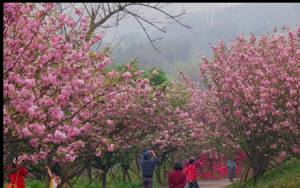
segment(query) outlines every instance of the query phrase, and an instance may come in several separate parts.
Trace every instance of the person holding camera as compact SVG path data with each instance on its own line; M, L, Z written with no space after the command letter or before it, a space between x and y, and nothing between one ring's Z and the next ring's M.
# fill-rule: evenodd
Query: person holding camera
M142 188L152 188L153 186L153 171L155 167L157 164L158 160L156 156L154 151L152 150L150 151L148 151L144 152L143 156L141 157L140 164L142 168L143 177L142 180ZM151 155L154 158L152 159L151 160Z
M188 188L193 188L191 187L199 188L199 186L197 182L196 164L196 163L195 159L190 159L189 162L189 164L184 171L185 175L186 173L187 175Z

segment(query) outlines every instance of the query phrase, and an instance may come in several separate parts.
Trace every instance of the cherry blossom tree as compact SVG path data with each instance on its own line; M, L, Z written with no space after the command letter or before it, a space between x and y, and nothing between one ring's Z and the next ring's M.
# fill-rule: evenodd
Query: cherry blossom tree
M132 74L125 69L122 73L113 72L103 73L104 69L110 62L109 52L90 52L90 46L102 39L102 33L97 34L88 42L83 40L87 32L86 27L87 20L81 18L75 21L63 15L54 15L52 9L55 4L45 3L42 8L36 10L35 4L7 3L4 5L3 56L3 85L4 95L3 116L4 156L3 164L4 168L11 163L14 157L18 157L19 162L29 160L35 162L44 160L55 163L74 163L75 160L83 155L87 156L92 155L101 156L101 150L113 151L114 145L112 138L118 141L119 137L114 127L121 126L126 120L120 114L127 110L136 107L126 103L127 109L123 111L119 109L118 103L132 93L139 94L137 100L146 93L151 92L151 88L146 81L138 80L138 85L130 78L139 76L143 71ZM77 166L77 172L62 177L63 183L83 169L84 162L80 161L83 166ZM58 31L64 28L69 28L70 32L67 38ZM77 22L82 26L80 30L73 29ZM104 115L103 110L116 109ZM120 122L115 124L112 120L120 118ZM9 172L4 170L3 181ZM119 114L114 114L117 108ZM133 84L137 88L131 88ZM125 122L126 126L131 122Z
M3 108L3 127L4 167L11 163L14 157L18 157L18 161L29 160L36 162L48 156L52 156L54 160L73 161L77 158L77 154L86 144L80 139L89 134L90 124L85 120L89 118L90 109L98 102L100 97L109 92L107 84L100 81L104 76L100 73L110 61L109 54L103 54L99 52L89 52L90 46L101 39L101 33L87 43L81 40L86 31L84 27L80 30L74 30L69 36L72 42L68 42L64 36L56 34L63 27L71 28L77 23L73 20L60 15L52 15L52 9L55 4L45 3L42 9L34 10L35 4L9 3L4 3L3 32L3 97L4 101ZM83 27L86 20L78 20ZM78 45L76 49L72 48L75 41ZM7 173L3 170L3 181ZM95 153L98 151L90 151Z
M264 35L257 41L256 37L253 33L248 41L243 36L237 37L236 41L230 42L230 49L227 48L224 41L221 41L218 47L212 46L214 54L214 58L210 61L205 57L201 57L204 63L200 68L202 74L202 78L206 80L210 105L215 115L208 118L208 122L220 130L220 136L226 137L245 151L255 173L254 176L255 183L268 168L270 160L277 156L292 155L299 158L299 135L300 126L299 122L300 71L300 27L298 26L293 30L287 29L287 35L277 33L277 29L274 29L274 34Z
M161 149L168 147L171 143L175 146L184 145L180 137L184 137L185 125L189 126L193 124L190 114L185 112L185 103L172 103L172 101L181 101L182 96L179 91L168 94L169 88L162 89L157 87L154 91L150 84L150 79L140 77L144 70L138 70L129 63L120 71L112 69L107 69L110 59L109 51L93 52L90 47L102 39L102 32L91 35L89 41L85 40L89 21L82 16L82 12L75 10L76 19L69 17L64 14L57 14L53 11L54 3L44 3L41 7L31 3L5 3L3 21L3 132L3 146L5 154L3 160L3 182L10 171L6 172L5 167L10 164L14 158L23 165L28 162L37 163L31 168L43 169L44 165L53 166L59 164L59 169L62 179L61 187L66 183L71 184L70 180L79 175L94 162L100 161L109 157L101 157L116 155L125 150L136 150L136 145L150 139L153 144L162 144ZM121 160L119 160L102 168L106 170ZM157 74L156 69L149 76ZM63 31L68 31L67 35Z

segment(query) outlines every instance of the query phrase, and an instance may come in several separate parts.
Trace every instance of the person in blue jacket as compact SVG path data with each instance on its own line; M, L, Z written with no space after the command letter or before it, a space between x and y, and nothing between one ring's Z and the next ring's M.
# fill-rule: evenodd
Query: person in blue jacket
M142 158L141 156L140 164L142 168L142 172L143 176L142 181L142 188L152 188L153 186L153 171L155 167L157 164L158 160L156 156L154 151L152 149L151 151L147 151L143 153ZM151 159L151 156L153 156L153 159Z

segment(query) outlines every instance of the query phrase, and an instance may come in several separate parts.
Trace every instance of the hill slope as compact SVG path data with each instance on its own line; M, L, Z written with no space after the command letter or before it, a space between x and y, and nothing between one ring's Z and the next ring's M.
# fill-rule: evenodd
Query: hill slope
M199 54L212 58L212 52L210 48L210 44L217 45L221 39L227 42L234 40L238 35L243 34L247 37L251 32L255 33L258 37L262 34L267 34L267 30L271 31L276 27L286 26L289 28L293 28L300 23L300 3L244 3L240 5L224 8L214 9L212 18L212 11L186 15L183 21L188 21L193 28L194 33L176 24L170 25L167 29L167 34L162 36L166 38L155 43L156 47L162 52L160 53L156 52L152 47L149 41L142 35L138 33L134 33L119 37L124 39L118 47L112 52L113 64L123 64L133 58L137 58L140 62L140 66L148 69L155 66L160 68L173 78L178 78L177 71L180 69L187 75L191 77L193 81L199 81L198 76L198 64L200 61ZM151 36L158 36L162 34L155 32Z

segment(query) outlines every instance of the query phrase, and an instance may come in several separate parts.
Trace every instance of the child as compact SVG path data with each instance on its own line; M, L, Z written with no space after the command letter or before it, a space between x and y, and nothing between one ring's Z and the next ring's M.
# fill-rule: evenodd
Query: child
M50 169L47 165L46 168L48 171L48 173L51 179L50 180L50 184L49 188L57 188L57 186L61 183L61 179L57 174L56 169L55 171L54 169L52 173Z

